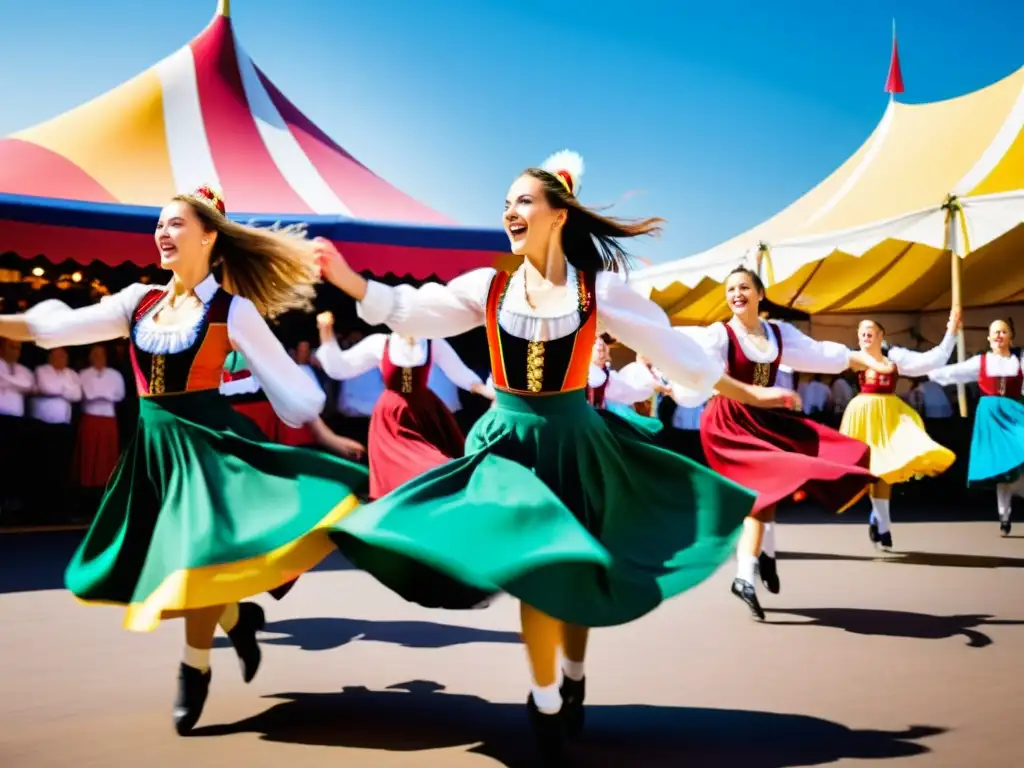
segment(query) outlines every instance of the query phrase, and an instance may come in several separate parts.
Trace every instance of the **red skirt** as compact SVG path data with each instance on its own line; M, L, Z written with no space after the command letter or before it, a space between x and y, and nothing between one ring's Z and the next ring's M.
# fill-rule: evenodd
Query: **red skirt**
M870 449L868 445L815 422L801 414L779 409L764 409L747 406L725 397L715 396L707 405L701 417L701 440L708 465L718 473L758 494L753 515L802 491L832 512L842 512L858 500L877 479L870 472Z
M433 391L426 389L406 396L387 389L380 397L372 413L369 427L368 444L370 482L369 487L369 499L376 499L426 471L463 455L465 438L453 415Z
M275 427L275 438L278 443L294 447L311 446L317 442L310 426L306 425L298 428L290 427L278 418Z
M120 457L119 434L116 418L86 414L82 414L77 435L73 463L73 477L81 488L101 488L105 487Z
M263 399L254 401L232 402L232 408L237 412L247 417L254 422L268 439L274 439L278 418L269 401Z

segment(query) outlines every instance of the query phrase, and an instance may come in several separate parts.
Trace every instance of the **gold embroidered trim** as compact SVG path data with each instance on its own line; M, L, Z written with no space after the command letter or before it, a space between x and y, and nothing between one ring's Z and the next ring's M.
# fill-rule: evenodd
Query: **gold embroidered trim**
M165 355L153 355L151 359L151 366L149 388L149 395L159 395L165 392Z
M545 343L542 341L531 341L528 343L527 356L527 389L531 392L540 392L543 386L545 349Z
M764 387L769 386L771 368L771 364L761 363L754 363L753 381L753 385Z
M1006 377L999 377L999 392L1000 396L1006 396Z
M413 390L413 378L412 369L408 367L403 367L401 374L401 392L407 394L411 393Z

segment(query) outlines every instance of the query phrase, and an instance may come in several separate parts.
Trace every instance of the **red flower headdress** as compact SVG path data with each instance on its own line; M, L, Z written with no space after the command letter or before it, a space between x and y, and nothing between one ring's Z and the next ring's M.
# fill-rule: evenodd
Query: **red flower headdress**
M226 208L224 199L222 194L209 185L204 184L195 189L193 192L189 193L189 197L215 209L222 215L226 215Z

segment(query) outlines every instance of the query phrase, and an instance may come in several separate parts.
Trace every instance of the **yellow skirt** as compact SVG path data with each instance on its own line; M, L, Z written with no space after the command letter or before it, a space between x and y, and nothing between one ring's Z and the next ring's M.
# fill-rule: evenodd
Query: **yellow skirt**
M858 394L850 403L844 414L840 430L843 434L867 443L871 447L870 469L872 474L888 484L900 483L912 479L941 474L953 464L956 458L953 452L930 438L918 413L895 394Z

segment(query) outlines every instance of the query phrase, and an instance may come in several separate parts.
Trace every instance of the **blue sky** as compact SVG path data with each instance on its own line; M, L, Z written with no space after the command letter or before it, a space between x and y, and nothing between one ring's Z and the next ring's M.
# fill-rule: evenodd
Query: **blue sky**
M496 2L489 0L378 0L363 2L312 0L233 0L235 31L252 58L303 111L368 166L406 192L466 224L497 225L507 185L518 171L566 145L583 153L589 167L581 197L588 203L613 203L621 215L661 215L670 222L661 241L637 245L636 254L657 261L685 256L724 240L776 212L824 178L865 140L883 112L892 18L896 16L908 103L949 98L991 83L1024 65L1020 37L1024 24L1024 2L921 0L814 3L806 1L693 3L686 0L583 0ZM0 0L0 136L32 125L114 87L184 44L206 26L216 0L52 0L36 5L18 0Z

